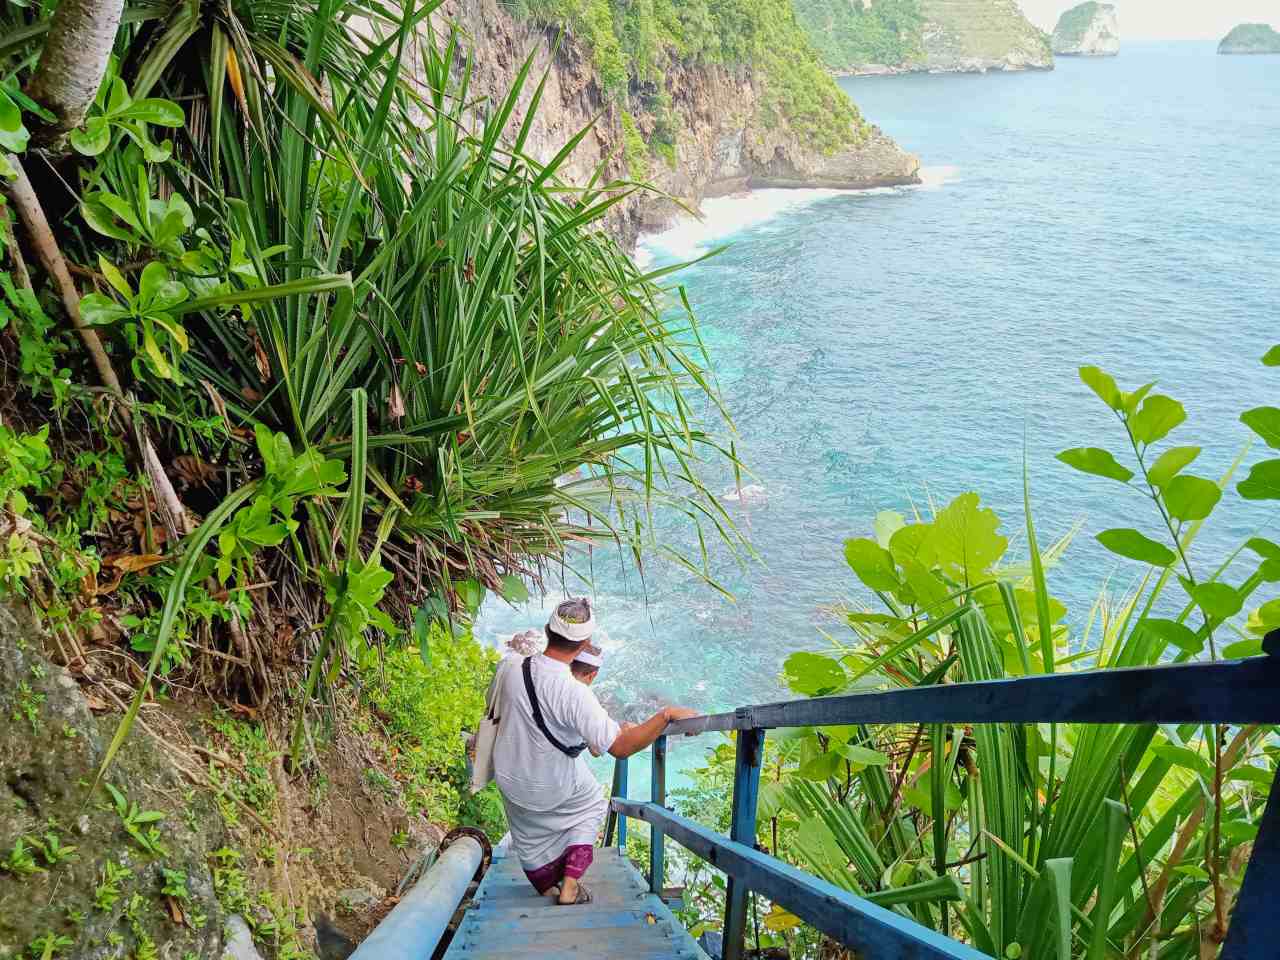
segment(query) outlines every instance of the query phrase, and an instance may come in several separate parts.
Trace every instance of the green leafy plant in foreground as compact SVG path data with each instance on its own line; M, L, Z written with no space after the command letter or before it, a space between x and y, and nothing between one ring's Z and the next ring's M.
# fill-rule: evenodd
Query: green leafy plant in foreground
M815 728L772 737L760 790L761 841L826 879L969 942L991 955L1099 959L1157 954L1164 960L1187 960L1216 955L1225 933L1278 757L1271 730L1257 727L986 725L923 725L902 727ZM878 597L884 609L837 608L856 641L789 656L783 673L792 690L807 696L1061 672L1085 667L1102 669L1259 654L1261 636L1279 624L1280 603L1256 595L1280 579L1280 549L1264 538L1250 538L1221 565L1199 571L1190 544L1230 490L1235 466L1217 481L1190 472L1201 448L1169 440L1186 418L1181 404L1147 385L1125 392L1103 371L1085 366L1080 377L1117 416L1127 448L1122 456L1101 447L1073 448L1058 458L1076 469L1123 485L1148 504L1150 523L1103 531L1097 541L1140 572L1133 593L1116 598L1102 593L1079 633L1066 621L1066 608L1049 593L1047 571L1061 560L1072 534L1041 551L1026 496L1026 559L1013 559L997 516L969 492L925 516L878 515L873 536L847 541L844 556L859 581ZM820 949L798 920L775 907L764 915L765 934L808 956ZM1241 421L1265 440L1280 439L1280 410L1264 407L1245 412ZM1277 461L1263 460L1234 489L1244 499L1279 496L1261 480Z

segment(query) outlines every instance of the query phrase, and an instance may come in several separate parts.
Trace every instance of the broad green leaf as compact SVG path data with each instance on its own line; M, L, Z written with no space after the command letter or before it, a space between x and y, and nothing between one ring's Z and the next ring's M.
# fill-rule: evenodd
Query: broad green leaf
M1243 600L1238 591L1227 584L1219 582L1209 582L1194 585L1190 592L1192 598L1201 609L1210 617L1217 620L1226 620L1239 612L1243 604Z
M902 565L905 582L919 607L923 608L934 614L943 612L943 604L952 593L941 579L917 560L906 560Z
M1130 428L1134 437L1139 443L1150 444L1162 439L1186 419L1185 411L1181 403L1165 395L1156 394L1147 397L1143 402L1141 409L1130 420Z
M876 514L873 525L876 540L881 547L888 549L893 535L905 526L905 520L901 513L894 511L882 511Z
M510 604L517 605L526 602L530 595L528 588L521 578L512 574L506 574L501 579L501 597Z
M1178 557L1173 551L1163 544L1149 538L1140 532L1130 528L1114 528L1099 533L1096 538L1106 549L1123 557L1159 567L1166 567L1174 563Z
M1125 482L1132 478L1133 472L1119 463L1111 453L1101 448L1073 448L1057 453L1057 459L1079 471Z
M888 758L884 753L858 745L848 744L838 749L849 762L866 766L881 766L888 764Z
M1280 366L1280 345L1275 345L1267 350L1260 361L1266 366L1273 367Z
M797 771L797 775L804 779L820 782L829 779L844 770L844 762L840 754L833 752L826 752L818 755L808 762L801 765Z
M80 211L87 225L96 232L114 239L132 242L138 238L137 228L128 229L117 223L117 212L101 200L102 195L89 195L81 205Z
M1280 546L1271 541L1258 537L1248 538L1245 544L1246 547L1264 559L1280 562Z
M127 300L132 300L134 295L133 289L116 266L104 256L99 254L98 261L100 270L107 280L109 284Z
M1221 825L1221 835L1233 843L1251 843L1256 839L1259 829L1257 824L1239 819L1224 821Z
M1163 487L1183 469L1196 459L1201 451L1200 447L1187 446L1185 447L1174 447L1163 452L1147 472L1151 484L1158 488Z
M1280 408L1269 406L1263 406L1248 410L1241 414L1240 419L1251 430L1265 441L1268 446L1275 449L1280 449Z
M1078 371L1081 380L1105 403L1114 410L1118 411L1122 409L1122 394L1113 377L1095 366L1081 366Z
M69 139L72 146L78 153L87 156L97 156L109 147L111 137L109 123L104 117L94 117L87 120L82 128L71 131Z
M1163 743L1152 747L1151 752L1157 756L1175 765L1192 771L1207 779L1211 780L1214 774L1212 765L1199 753L1189 748L1169 743Z
M1280 599L1273 599L1263 604L1250 615L1248 626L1249 632L1261 636L1266 634L1277 628L1280 628ZM1250 644L1260 642L1250 640L1241 642Z
M1191 475L1177 475L1164 488L1164 502L1170 514L1178 520L1187 521L1201 520L1207 518L1221 498L1221 489L1212 481Z
M103 325L112 323L132 315L130 311L104 295L96 293L90 293L81 298L79 305L81 316L85 323L92 325Z
M1122 394L1122 405L1126 413L1131 415L1137 410L1139 405L1155 385L1154 380L1131 392Z
M120 112L127 108L132 101L124 81L117 76L112 78L107 88L108 94L105 106L105 112L112 115Z
M472 578L453 584L461 605L473 616L477 613L483 601L486 590L478 580Z
M926 567L932 566L937 561L930 547L929 539L931 524L914 523L903 527L891 535L889 546L890 552L898 563L903 564L910 560L917 560Z
M844 552L846 561L857 577L872 590L892 592L900 586L892 555L875 541L867 538L846 539Z
M962 493L937 515L930 527L929 544L941 564L958 572L971 583L981 579L1003 555L1008 545L1007 539L998 533L999 520L994 511L980 506L978 493Z
M1262 655L1263 651L1261 639L1251 639L1234 642L1221 649L1221 656L1225 659L1242 659Z
M1198 653L1203 647L1205 643L1204 638L1198 638L1195 632L1185 625L1169 619L1153 618L1145 618L1140 622L1140 626L1148 630L1167 643L1172 644L1182 650L1192 654Z
M1269 500L1280 499L1280 459L1271 459L1254 464L1251 468L1248 476L1237 485L1237 490L1240 496L1249 500Z
M767 781L760 784L758 798L757 815L760 820L766 821L778 815L785 807L787 792L784 784L776 781Z
M785 679L792 690L806 696L820 696L837 692L845 686L847 677L843 667L835 660L830 657L808 652L797 652L789 656L784 663L783 667Z
M130 119L167 127L181 127L185 121L185 113L178 104L168 100L156 98L147 98L135 101L124 110L122 116Z
M1246 764L1237 766L1224 773L1224 779L1255 783L1269 788L1275 776L1271 770Z

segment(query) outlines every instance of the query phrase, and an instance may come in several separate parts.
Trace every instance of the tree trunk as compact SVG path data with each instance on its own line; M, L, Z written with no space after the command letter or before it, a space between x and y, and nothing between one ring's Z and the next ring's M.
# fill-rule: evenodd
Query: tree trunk
M37 135L45 139L55 139L81 124L101 85L123 13L123 0L60 0L33 76L27 85L26 94L56 115L57 122Z

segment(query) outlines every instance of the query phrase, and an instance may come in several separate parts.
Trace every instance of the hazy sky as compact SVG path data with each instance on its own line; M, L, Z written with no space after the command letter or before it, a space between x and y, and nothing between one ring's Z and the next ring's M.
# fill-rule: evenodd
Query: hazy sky
M1205 38L1220 39L1235 25L1244 22L1266 22L1280 29L1280 0L1218 0L1208 3L1198 0L1111 0L1117 7L1122 39L1159 38ZM1075 4L1074 0L1018 0L1025 14L1036 24L1051 31L1059 15Z

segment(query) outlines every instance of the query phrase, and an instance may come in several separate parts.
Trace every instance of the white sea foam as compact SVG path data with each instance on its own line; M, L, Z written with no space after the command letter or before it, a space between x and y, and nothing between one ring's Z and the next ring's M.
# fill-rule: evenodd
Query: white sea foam
M940 165L938 166L921 167L919 174L922 183L915 189L930 190L936 190L949 183L958 182L958 167L951 165Z
M690 260L702 255L742 231L763 225L782 214L834 197L863 197L896 193L903 190L920 189L934 190L956 180L958 167L946 165L920 168L921 184L917 187L887 187L856 191L832 189L759 189L703 200L700 217L683 215L664 231L641 236L634 258L642 268L660 258L664 260Z
M733 235L766 222L785 212L807 206L817 201L840 195L845 191L822 189L761 189L703 200L701 217L683 216L664 231L640 237L635 259L643 266L657 258L686 260L698 257Z

